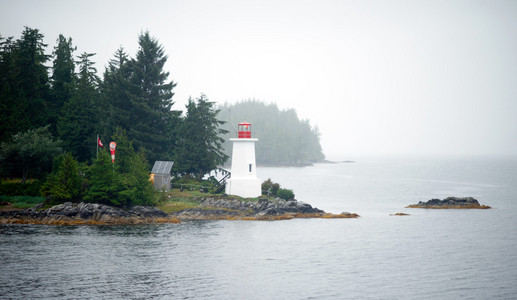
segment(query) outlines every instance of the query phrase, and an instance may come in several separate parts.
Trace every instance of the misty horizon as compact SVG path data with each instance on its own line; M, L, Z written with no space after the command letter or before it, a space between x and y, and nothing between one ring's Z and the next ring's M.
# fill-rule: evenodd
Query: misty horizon
M47 54L51 54L59 34L71 37L79 55L84 52L97 53L93 58L100 76L116 50L122 45L131 58L137 53L137 35L146 30L160 42L169 58L164 70L170 72L169 79L179 84L173 90L174 110L183 110L189 97L197 97L202 93L220 105L251 99L277 104L280 109L294 108L301 119L306 119L319 128L324 154L331 160L353 159L359 155L390 156L426 155L473 156L481 155L504 156L517 154L517 119L512 115L517 109L515 78L517 44L515 34L517 3L510 1L491 3L480 1L422 2L338 1L305 2L285 1L254 1L243 3L232 1L153 1L143 6L137 1L90 2L84 3L64 1L1 1L1 36L19 38L24 26L39 29L45 36Z

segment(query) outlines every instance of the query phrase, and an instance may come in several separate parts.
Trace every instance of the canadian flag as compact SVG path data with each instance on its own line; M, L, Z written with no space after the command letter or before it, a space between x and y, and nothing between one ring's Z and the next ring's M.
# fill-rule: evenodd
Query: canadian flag
M103 145L100 138L98 138L98 145L101 147L103 147Z

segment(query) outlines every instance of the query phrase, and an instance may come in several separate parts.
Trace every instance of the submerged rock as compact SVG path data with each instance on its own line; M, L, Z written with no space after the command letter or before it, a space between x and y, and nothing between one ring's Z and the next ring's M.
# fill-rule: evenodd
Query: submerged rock
M0 212L0 223L42 224L55 225L78 225L82 224L91 225L116 225L139 224L166 223L179 223L179 220L171 216L164 212L153 207L135 206L128 210L123 209L96 203L75 203L67 202L49 208L44 210L39 207L35 207L24 210Z
M407 208L420 208L441 209L488 209L492 207L485 205L480 205L478 201L471 197L457 198L459 197L449 197L443 200L437 199L432 199L425 202L421 201L417 204L407 206Z

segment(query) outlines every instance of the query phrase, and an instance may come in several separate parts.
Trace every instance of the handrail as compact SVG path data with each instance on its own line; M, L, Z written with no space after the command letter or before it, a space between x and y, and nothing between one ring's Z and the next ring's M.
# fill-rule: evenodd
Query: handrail
M219 193L225 188L226 184L226 180L230 178L231 177L231 173L229 171L224 177L211 187L212 194L213 193Z

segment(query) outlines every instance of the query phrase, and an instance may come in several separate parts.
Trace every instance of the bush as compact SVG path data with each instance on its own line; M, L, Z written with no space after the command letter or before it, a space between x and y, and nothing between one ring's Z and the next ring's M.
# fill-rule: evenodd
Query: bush
M267 180L262 183L261 188L263 193L267 195L277 195L277 193L280 187L281 186L277 183L272 182L270 178L267 179Z
M295 196L292 190L280 188L277 193L277 196L285 200L289 200L294 199Z
M72 153L67 153L67 154L56 157L53 164L54 168L51 174L48 176L47 180L41 189L42 195L49 198L49 204L60 204L68 201L75 202L81 202L83 194L82 187L83 189L84 180L81 175L79 164L71 154Z
M34 197L41 196L39 191L44 181L36 180L31 183L27 183L23 184L19 183L4 183L0 184L0 195L13 196L32 196Z

